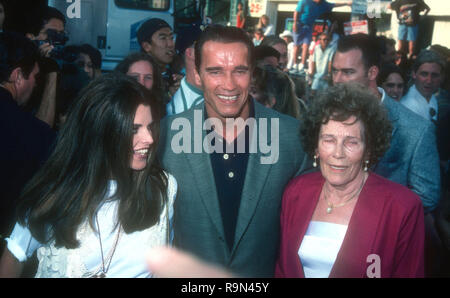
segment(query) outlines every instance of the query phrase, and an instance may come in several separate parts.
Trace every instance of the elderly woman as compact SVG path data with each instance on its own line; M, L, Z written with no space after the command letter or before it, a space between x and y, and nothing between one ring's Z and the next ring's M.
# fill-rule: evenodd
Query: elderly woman
M303 126L302 134L305 150L314 157L314 165L319 166L320 171L294 178L285 189L282 205L281 222L281 246L276 268L276 277L422 277L424 273L424 225L423 210L419 197L405 187L387 180L373 173L368 169L382 156L389 146L391 127L384 110L375 97L358 86L341 85L331 88L314 101Z
M149 248L171 243L170 221L173 213L173 204L177 188L175 179L160 168L155 158L155 151L158 141L160 116L155 108L156 98L138 83L123 74L111 73L94 80L82 92L61 131L55 150L45 165L32 179L24 190L18 209L19 221L7 241L7 246L0 261L0 277L11 277L20 276L24 261L37 250L39 265L36 277L148 277L152 274L146 269L145 260Z

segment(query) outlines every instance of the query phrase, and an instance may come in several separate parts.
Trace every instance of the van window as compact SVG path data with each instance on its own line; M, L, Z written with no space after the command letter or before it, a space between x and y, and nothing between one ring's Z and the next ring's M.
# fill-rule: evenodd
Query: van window
M155 10L164 11L169 9L170 7L170 1L172 0L115 0L115 4L119 7L124 8L134 9L145 10Z

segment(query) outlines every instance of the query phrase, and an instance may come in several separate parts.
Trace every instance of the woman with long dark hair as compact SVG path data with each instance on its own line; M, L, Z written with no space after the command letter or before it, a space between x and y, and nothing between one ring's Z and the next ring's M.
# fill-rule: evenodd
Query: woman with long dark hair
M145 266L145 255L150 247L171 243L170 223L176 188L176 180L160 168L155 157L159 134L159 116L155 96L131 78L119 73L111 73L93 81L82 91L61 132L54 152L42 169L37 173L24 190L18 210L18 221L11 235L7 240L8 244L0 262L0 276L20 276L22 264L37 249L39 264L36 277L151 277Z

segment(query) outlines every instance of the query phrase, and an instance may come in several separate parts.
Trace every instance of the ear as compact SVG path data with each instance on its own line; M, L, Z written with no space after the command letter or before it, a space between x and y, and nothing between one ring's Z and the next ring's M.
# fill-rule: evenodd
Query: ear
M146 54L150 53L152 47L151 46L149 42L145 41L144 40L141 44L141 46L145 53L148 53Z
M276 101L276 98L274 97L270 97L269 102L270 108L271 108L275 105Z
M195 60L195 49L192 47L190 47L186 49L185 52L185 56L192 60Z
M34 34L30 33L26 33L25 35L27 38L31 40L35 40L36 38L36 36Z
M22 72L20 68L21 67L16 67L11 73L9 77L9 82L14 83L20 83L21 79L23 78L22 76Z
M202 83L200 75L198 72L196 67L194 67L194 72L195 82L197 86L203 86Z
M368 77L370 81L375 81L379 73L379 68L377 66L373 66L369 68L368 73Z
M414 71L412 71L412 77L415 81L416 79L416 72Z

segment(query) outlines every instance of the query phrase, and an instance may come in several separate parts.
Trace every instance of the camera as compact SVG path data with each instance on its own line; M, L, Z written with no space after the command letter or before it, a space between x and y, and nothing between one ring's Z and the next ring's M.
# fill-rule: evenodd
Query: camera
M50 58L57 60L62 60L66 61L75 60L75 57L69 57L72 55L65 53L64 48L65 45L68 40L68 38L65 32L59 32L53 29L46 29L47 36L47 40L34 40L35 44L39 47L43 44L48 43L54 47L50 53Z

